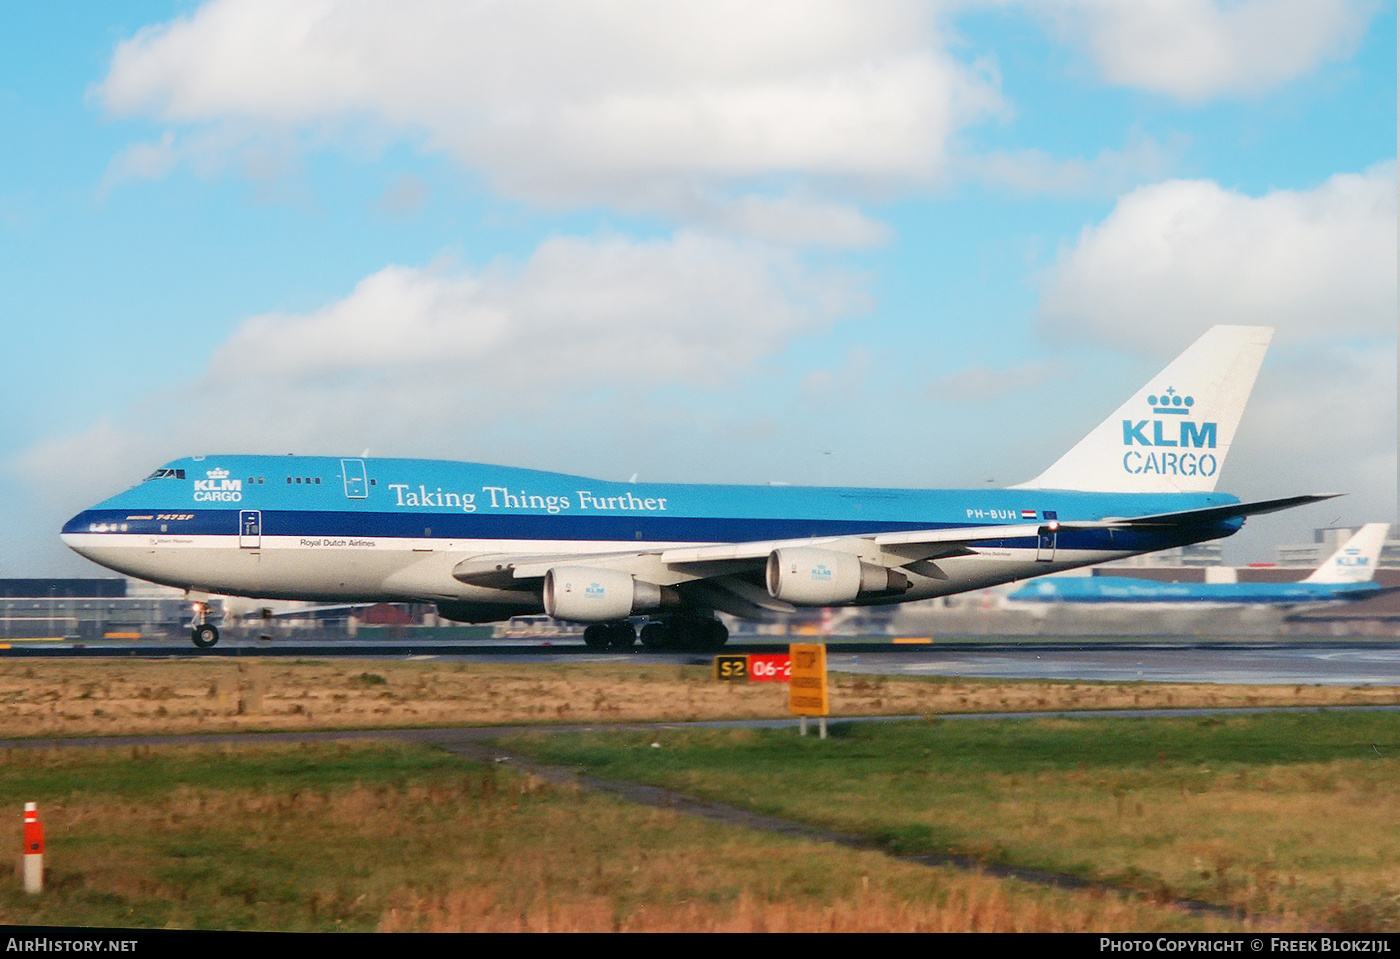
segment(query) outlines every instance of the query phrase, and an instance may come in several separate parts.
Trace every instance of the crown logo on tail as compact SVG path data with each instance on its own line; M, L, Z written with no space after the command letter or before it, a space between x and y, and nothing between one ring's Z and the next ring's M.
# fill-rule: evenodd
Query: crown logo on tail
M1190 409L1194 404L1194 397L1179 395L1173 387L1169 387L1160 394L1147 396L1147 402L1152 408L1153 413L1173 415L1189 415Z

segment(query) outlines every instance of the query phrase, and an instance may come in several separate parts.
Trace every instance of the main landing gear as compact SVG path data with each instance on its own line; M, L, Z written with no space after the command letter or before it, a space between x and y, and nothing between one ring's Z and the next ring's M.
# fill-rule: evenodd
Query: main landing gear
M703 652L719 650L727 643L728 630L719 620L697 618L672 618L665 621L652 620L640 630L641 645L649 651L680 651ZM633 625L627 621L610 623L598 623L588 626L584 633L584 642L588 648L599 651L624 651L632 648L638 637Z
M632 648L637 639L634 627L626 620L612 623L596 623L585 628L584 641L587 647L594 650L609 650L624 651Z
M648 649L658 651L693 651L700 652L717 651L727 643L728 631L724 624L715 619L689 618L674 618L664 621L651 621L641 631L641 643Z
M219 631L215 626L207 622L208 606L203 603L195 603L194 608L195 619L191 631L191 638L194 645L200 648L210 648L217 644L219 637Z

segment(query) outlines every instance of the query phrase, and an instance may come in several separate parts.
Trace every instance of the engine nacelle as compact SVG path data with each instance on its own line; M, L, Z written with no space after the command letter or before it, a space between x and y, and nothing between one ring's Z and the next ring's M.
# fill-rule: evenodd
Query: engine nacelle
M772 597L797 605L824 606L851 602L863 595L898 593L910 588L908 577L900 571L879 565L864 562L852 554L807 547L775 549L769 556L766 569L767 590Z
M623 619L637 612L672 604L678 599L674 591L668 588L636 580L630 573L596 568L562 566L549 569L544 578L543 597L546 614L557 619L578 622L603 622Z

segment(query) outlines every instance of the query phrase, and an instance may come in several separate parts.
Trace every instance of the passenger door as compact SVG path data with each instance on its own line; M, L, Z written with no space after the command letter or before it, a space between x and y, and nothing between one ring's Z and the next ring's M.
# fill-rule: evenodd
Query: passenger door
M341 459L345 496L350 499L360 499L367 498L368 483L367 482L364 462L360 459Z
M259 510L240 510L239 543L240 548L251 549L260 548L261 526L261 514Z

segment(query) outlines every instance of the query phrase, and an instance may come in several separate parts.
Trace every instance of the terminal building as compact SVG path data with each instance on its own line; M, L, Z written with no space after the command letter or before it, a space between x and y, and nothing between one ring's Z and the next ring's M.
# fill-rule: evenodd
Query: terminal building
M69 578L34 578L26 579L0 579L0 640L74 640L172 638L186 634L192 615L182 591L120 578L73 579Z

